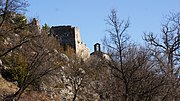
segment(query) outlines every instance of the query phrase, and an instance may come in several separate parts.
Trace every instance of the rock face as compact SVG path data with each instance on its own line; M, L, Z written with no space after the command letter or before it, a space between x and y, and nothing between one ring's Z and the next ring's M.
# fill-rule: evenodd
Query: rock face
M61 94L60 90L56 88L52 88L54 87L56 82L58 82L57 80L53 81L53 79L57 79L60 78L55 76L53 77L48 78L48 79L52 78L50 79L54 82L42 86L40 91L28 90L25 91L21 96L19 100L20 101L63 101L63 97L64 98ZM6 81L1 75L0 73L0 101L3 101L3 98L7 95L9 95L14 93L19 89L14 83Z
M15 93L19 88L13 83L11 82L6 81L1 75L0 73L0 100L2 100L3 96Z
M80 36L80 29L78 27L66 26L55 26L51 27L51 32L50 30L51 35L52 35L58 39L60 43L64 48L65 51L66 49L66 47L69 46L74 49L74 51L78 57L80 57L85 60L90 57L90 51L88 47L87 48L86 44L83 43Z
M1 74L2 70L7 68L9 67L4 66L0 58L0 101L2 100L5 95L13 94L14 93L19 89L16 84L8 81L3 78Z
M72 94L71 89L70 87L69 89L68 83L68 79L66 79L65 74L61 71L63 70L57 70L55 71L57 72L52 75L46 76L41 83L39 87L39 91L43 92L47 96L51 99L54 99L54 100L55 101L59 101L59 100L55 100L55 99L59 99L63 101L64 101L65 98L66 100L70 99ZM62 67L65 68L67 67Z

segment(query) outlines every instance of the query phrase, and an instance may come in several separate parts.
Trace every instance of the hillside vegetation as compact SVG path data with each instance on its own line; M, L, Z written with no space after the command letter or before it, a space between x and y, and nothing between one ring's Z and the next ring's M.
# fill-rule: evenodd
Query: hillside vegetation
M113 9L105 20L108 25L107 34L102 42L105 48L108 59L102 56L103 52L98 50L96 54L85 60L75 54L74 49L68 45L62 46L57 38L51 35L50 30L51 28L46 24L41 27L37 18L29 19L22 13L25 12L28 5L27 1L23 0L3 0L0 4L0 73L0 100L5 101L63 101L67 100L72 101L180 101L180 19L180 13L172 13L165 19L161 29L162 29L159 36L152 32L148 33L144 33L144 41L146 45L143 46L137 45L130 41L130 37L127 33L130 26L129 20L120 20L117 15L117 11Z

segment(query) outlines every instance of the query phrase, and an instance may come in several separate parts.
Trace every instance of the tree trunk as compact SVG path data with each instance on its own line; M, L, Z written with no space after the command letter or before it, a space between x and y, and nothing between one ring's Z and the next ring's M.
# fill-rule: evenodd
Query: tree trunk
M77 96L77 94L75 93L73 98L72 101L75 101Z

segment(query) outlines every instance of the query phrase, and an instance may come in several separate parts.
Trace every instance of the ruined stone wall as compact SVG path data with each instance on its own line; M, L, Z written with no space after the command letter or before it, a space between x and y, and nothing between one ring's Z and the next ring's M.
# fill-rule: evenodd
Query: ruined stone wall
M79 28L75 27L75 38L76 52L77 56L83 58L85 60L90 57L90 53L89 48L84 44L86 43L83 43L80 36L80 32Z
M90 51L88 47L82 42L80 43L79 43L75 46L79 47L77 49L77 53L76 53L78 57L80 57L84 59L85 60L89 58L90 56Z
M70 26L55 26L51 27L51 34L58 39L61 45L65 48L67 46L69 46L74 49L76 48L75 43L75 33L74 35L75 31L74 33L74 28L73 28Z
M82 41L80 35L80 29L78 27L66 26L55 26L51 28L51 35L52 33L54 37L55 36L60 42L60 44L64 46L64 45L68 45L69 46L75 50L75 54L79 57L85 60L90 57L90 53L89 49Z

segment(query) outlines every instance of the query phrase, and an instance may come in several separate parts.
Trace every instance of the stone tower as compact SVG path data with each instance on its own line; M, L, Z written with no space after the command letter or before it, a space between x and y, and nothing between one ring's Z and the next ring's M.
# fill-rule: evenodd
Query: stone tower
M53 26L52 28L51 26L51 31L50 31L52 35L56 37L59 41L61 45L65 48L67 46L69 46L74 49L75 54L79 57L83 58L84 59L89 58L90 54L90 52L88 48L81 40L80 33L80 29L78 27L66 26Z

